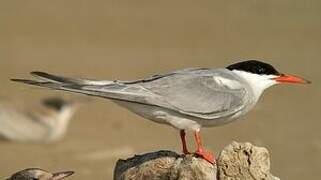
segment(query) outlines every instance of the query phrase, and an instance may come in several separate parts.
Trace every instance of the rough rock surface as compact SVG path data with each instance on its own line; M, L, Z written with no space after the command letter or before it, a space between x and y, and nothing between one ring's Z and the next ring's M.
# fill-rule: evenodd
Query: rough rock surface
M226 146L220 154L217 164L218 168L218 174L217 176L219 180L239 180L243 179L248 180L279 180L279 178L274 177L270 172L270 158L268 150L265 148L253 146L252 144L248 143L242 143L232 142L230 145Z
M114 173L114 180L186 180L190 179L201 180L214 180L216 175L216 170L213 165L202 159L194 157L194 155L178 155L177 153L169 151L158 151L141 155L137 155L132 158L125 160L119 160L116 165Z
M268 149L253 146L249 143L240 143L234 142L224 148L217 160L217 165L213 165L202 159L192 154L187 156L178 154L170 151L159 151L135 156L126 160L118 160L114 172L114 180L191 180L189 179L198 180L279 180L270 173L270 163Z

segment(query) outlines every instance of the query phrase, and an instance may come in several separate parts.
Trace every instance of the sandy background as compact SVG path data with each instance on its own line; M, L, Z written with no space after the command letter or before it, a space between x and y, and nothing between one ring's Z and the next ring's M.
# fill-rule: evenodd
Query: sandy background
M300 75L312 81L313 85L303 86L279 86L268 89L255 109L240 121L219 128L203 129L203 140L207 148L217 152L233 140L253 142L257 145L268 147L271 153L273 173L283 179L319 179L321 175L321 124L320 120L321 104L320 86L321 74L321 1L316 0L306 1L299 0L267 1L255 1L251 0L222 2L214 1L169 0L155 1L140 0L136 1L128 0L115 1L97 0L31 0L27 1L9 0L1 0L0 5L0 95L14 99L25 104L34 103L43 97L68 94L12 83L7 79L21 77L29 77L28 71L39 70L60 74L101 79L133 79L147 76L156 73L162 73L186 67L222 67L238 60L251 58L262 59L273 64L282 72ZM180 150L180 144L178 132L171 128L149 122L129 112L106 100L96 98L75 115L65 139L61 142L49 145L8 143L0 142L0 177L4 177L17 170L27 167L40 167L54 171L70 169L77 172L71 179L111 179L114 162L119 158L125 158L140 153L161 149ZM192 137L189 135L190 149L194 146Z

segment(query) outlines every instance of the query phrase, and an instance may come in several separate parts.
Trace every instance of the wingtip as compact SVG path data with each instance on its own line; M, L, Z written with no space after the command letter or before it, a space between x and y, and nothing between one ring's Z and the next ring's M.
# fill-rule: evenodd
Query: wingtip
M38 82L30 80L24 79L10 79L11 81L16 82L28 84L37 84Z
M43 76L48 75L48 73L40 71L33 71L29 73L32 75L41 76Z
M27 80L23 79L18 79L12 78L14 79L10 79L11 81L18 82L23 82Z

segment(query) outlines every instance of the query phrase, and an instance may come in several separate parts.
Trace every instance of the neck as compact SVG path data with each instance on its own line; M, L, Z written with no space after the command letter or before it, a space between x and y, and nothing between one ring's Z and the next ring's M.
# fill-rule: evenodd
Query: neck
M248 85L248 87L252 92L256 101L258 100L264 91L266 89L278 83L271 79L276 76L272 75L260 75L242 71L234 70L232 71L235 73L245 81Z
M51 139L55 140L61 138L65 133L67 129L72 116L73 115L75 111L75 107L71 107L69 106L67 107L63 107L56 115L55 124L53 124L53 130L52 132Z

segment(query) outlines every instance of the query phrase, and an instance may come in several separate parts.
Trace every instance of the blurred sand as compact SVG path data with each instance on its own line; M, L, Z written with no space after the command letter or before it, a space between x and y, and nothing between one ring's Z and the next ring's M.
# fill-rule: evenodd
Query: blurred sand
M0 55L1 81L0 96L7 96L18 100L23 99L28 103L35 102L40 98L49 95L58 95L71 96L69 94L41 89L11 82L9 78L28 77L29 71L40 70L60 74L101 79L134 79L157 73L162 73L186 67L221 67L241 59L253 58L264 59L273 64L285 73L298 74L314 82L308 86L279 86L269 89L264 95L257 107L242 120L219 128L204 129L203 134L204 144L216 153L232 140L247 141L269 148L272 158L272 172L283 179L316 179L321 176L321 135L320 130L321 82L321 1L315 0L309 1L293 0L275 1L238 1L220 2L212 0L204 1L178 0L164 1L135 1L71 0L65 1L33 0L27 1L5 0L0 2ZM104 99L96 99L78 112L73 120L66 138L60 143L47 145L4 143L0 142L0 178L8 175L16 170L28 167L40 167L54 171L70 169L76 171L76 175L70 178L79 180L90 179L111 179L113 166L117 158L125 158L137 153L162 149L181 150L178 132L171 128L146 121ZM190 149L194 146L192 137L189 135Z

